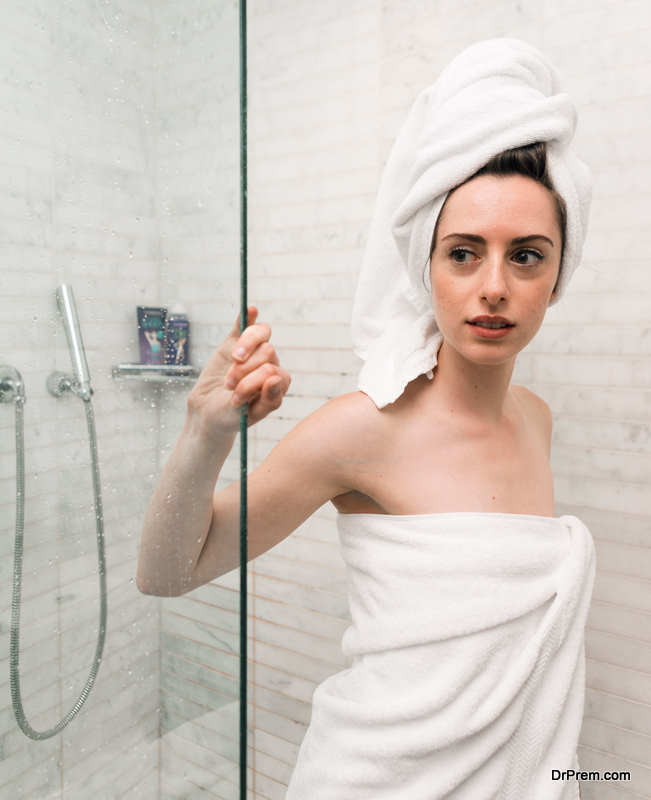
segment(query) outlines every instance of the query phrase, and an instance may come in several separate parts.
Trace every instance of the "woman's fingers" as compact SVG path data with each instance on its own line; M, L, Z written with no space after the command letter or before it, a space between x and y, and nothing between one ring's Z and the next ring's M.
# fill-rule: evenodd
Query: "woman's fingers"
M248 374L265 363L276 365L280 363L274 347L269 341L264 341L242 362L234 361L233 365L228 369L225 375L224 386L228 389L234 389L242 379Z
M239 338L235 341L231 355L235 363L244 363L256 350L260 345L268 341L271 336L271 327L266 323L262 322L247 326Z
M240 320L241 314L239 314L233 327L221 344L217 346L205 363L202 373L206 377L214 377L221 378L232 362L232 351L235 343L240 337ZM254 322L258 314L258 310L256 306L250 305L247 310L249 327Z
M234 389L233 396L231 402L237 406L250 401L256 393L266 394L268 396L272 384L279 375L279 367L266 361L254 369L239 381ZM265 383L269 384L265 389Z
M291 377L287 371L280 369L280 376L273 376L266 380L263 385L262 390L255 393L250 400L246 401L248 404L247 408L248 424L251 425L261 420L274 410L280 407L291 382ZM273 395L272 390L275 386L277 393Z
M265 322L256 322L259 310L254 306L248 306L248 323L246 329L240 333L240 314L229 334L211 356L188 397L188 411L204 423L206 430L211 431L219 430L231 432L236 429L239 408L247 402L248 425L254 424L280 406L291 381L289 373L280 367L280 362L273 345L270 341L271 327Z

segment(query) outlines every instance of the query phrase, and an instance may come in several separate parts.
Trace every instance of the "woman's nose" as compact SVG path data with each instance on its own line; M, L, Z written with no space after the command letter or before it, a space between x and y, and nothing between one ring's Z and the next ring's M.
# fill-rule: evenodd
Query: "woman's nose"
M506 296L508 290L508 286L506 276L506 267L501 257L498 256L493 259L487 260L480 272L481 276L481 292L484 297L493 303Z

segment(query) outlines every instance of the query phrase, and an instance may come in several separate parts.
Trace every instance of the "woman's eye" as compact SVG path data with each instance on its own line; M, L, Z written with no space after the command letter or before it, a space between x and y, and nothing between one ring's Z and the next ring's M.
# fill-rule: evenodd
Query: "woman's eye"
M455 257L455 255L460 254L470 253L472 252L464 248L455 248L450 251L450 255L456 263L468 263L466 262L458 261Z
M536 257L536 261L530 264L524 264L521 262L517 262L525 266L532 266L536 264L542 260L543 256L536 251L530 249L526 249L518 252L517 256L524 255L532 255Z
M542 255L536 251L531 249L524 249L517 252L516 259L523 255L530 255L535 256L536 261L532 263L526 263L522 261L518 261L516 262L522 266L533 266L543 259ZM456 263L460 264L469 263L465 260L461 261L456 258L457 255L463 256L467 253L472 255L472 251L465 248L455 248L450 251L450 256Z

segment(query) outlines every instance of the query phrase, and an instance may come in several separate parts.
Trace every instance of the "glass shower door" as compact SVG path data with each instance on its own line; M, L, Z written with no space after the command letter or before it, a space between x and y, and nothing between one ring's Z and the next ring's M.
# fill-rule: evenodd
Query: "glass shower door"
M239 5L211 0L189 4L70 0L52 5L35 0L6 9L0 39L0 335L0 363L15 369L24 386L24 488L19 498L15 401L0 404L0 798L237 798L240 790L240 578L238 569L178 599L141 595L134 582L143 515L159 475L184 423L186 397L199 371L238 314L240 254L240 174ZM12 704L9 652L18 500L24 501L24 547L21 588L19 670L24 713L35 731L50 730L76 704L93 664L101 623L96 522L101 513L105 547L107 602L106 637L95 682L76 716L57 734L35 742L18 727ZM70 390L54 396L47 381L55 372L75 378L75 362L56 299L57 288L72 287L90 376L101 503L94 492L92 451L83 399ZM154 347L145 355L140 347L137 308L174 310L180 303L189 319L188 365L144 363L166 353ZM224 466L216 489L238 480L239 440Z

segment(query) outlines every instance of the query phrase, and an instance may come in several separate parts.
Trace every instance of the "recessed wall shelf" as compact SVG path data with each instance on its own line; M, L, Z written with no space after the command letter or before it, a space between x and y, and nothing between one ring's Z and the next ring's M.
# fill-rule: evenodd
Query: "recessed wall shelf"
M156 365L123 363L112 367L112 377L120 380L124 379L160 383L186 383L193 382L200 373L200 369L191 365Z

